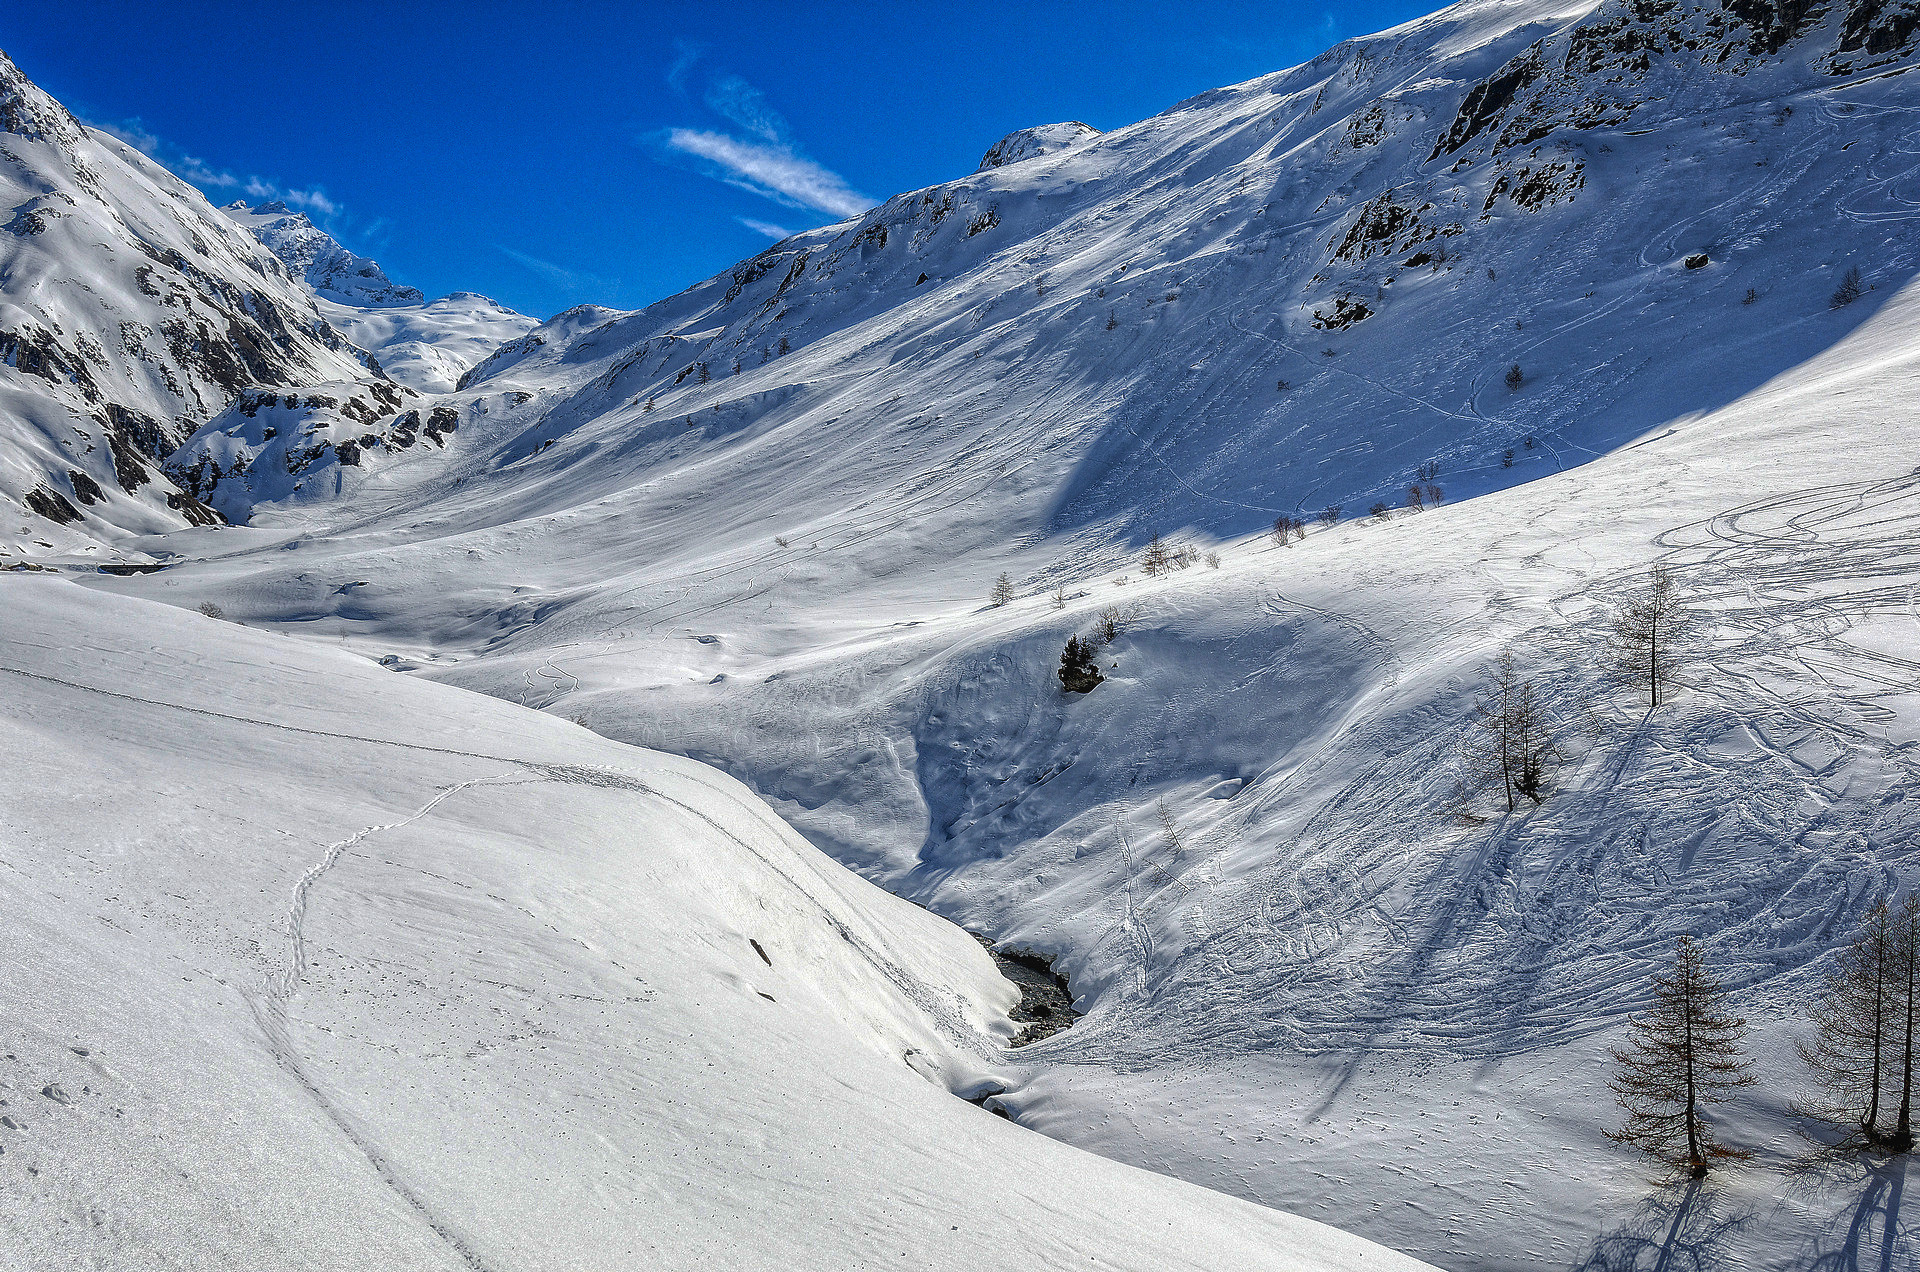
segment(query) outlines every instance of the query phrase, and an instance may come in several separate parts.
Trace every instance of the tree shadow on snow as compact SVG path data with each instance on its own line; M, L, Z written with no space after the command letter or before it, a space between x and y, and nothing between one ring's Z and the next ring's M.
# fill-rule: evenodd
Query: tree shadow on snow
M1634 1217L1616 1229L1599 1237L1587 1257L1576 1266L1575 1272L1706 1272L1736 1266L1737 1258L1730 1248L1732 1237L1755 1216L1751 1211L1740 1211L1709 1182L1690 1180L1665 1187L1648 1198Z
M1864 1156L1856 1151L1832 1150L1818 1152L1800 1165L1791 1182L1792 1191L1811 1202L1824 1203L1836 1195L1848 1195L1852 1199L1825 1219L1791 1266L1813 1272L1893 1272L1920 1266L1920 1250L1901 1221L1909 1156Z

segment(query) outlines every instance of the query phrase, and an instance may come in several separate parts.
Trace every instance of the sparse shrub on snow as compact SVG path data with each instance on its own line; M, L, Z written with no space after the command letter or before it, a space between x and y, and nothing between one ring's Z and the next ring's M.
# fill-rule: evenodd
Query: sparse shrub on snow
M1650 709L1660 706L1663 688L1674 683L1673 663L1675 646L1693 626L1694 616L1676 594L1674 576L1668 567L1656 564L1650 572L1648 588L1628 597L1617 610L1612 624L1618 671L1627 682L1648 692Z
M1055 589L1051 597L1053 608L1057 610L1064 609L1068 601L1066 590L1063 584Z
M1406 506L1410 509L1418 511L1424 508L1425 500L1423 488L1418 482L1409 485L1406 496Z
M1014 585L1008 573L1002 572L995 581L990 594L990 602L993 607L1001 607L1009 603L1015 596Z
M1910 991L1906 983L1910 969L1920 965L1920 901L1910 895L1896 914L1885 896L1867 912L1860 933L1840 953L1805 1009L1816 1031L1812 1039L1798 1043L1798 1052L1811 1073L1813 1086L1789 1106L1794 1113L1828 1122L1843 1132L1845 1146L1908 1150L1912 1144L1911 1110L1916 1042L1902 1021Z
M1383 501L1376 501L1369 509L1370 514L1377 520L1384 521L1390 517L1390 507Z
M1653 978L1653 1001L1646 1011L1630 1019L1627 1046L1610 1051L1617 1069L1609 1085L1626 1117L1624 1125L1607 1137L1684 1168L1692 1179L1704 1178L1712 1158L1748 1156L1716 1142L1704 1114L1705 1106L1724 1102L1732 1089L1755 1083L1741 1046L1747 1022L1725 1010L1726 988L1709 972L1697 943L1683 935L1670 970Z
M1469 801L1491 790L1504 798L1509 813L1514 811L1521 795L1539 805L1551 787L1552 773L1566 757L1555 736L1556 725L1535 685L1521 674L1514 652L1505 650L1496 663L1487 686L1474 704L1473 729L1461 743L1464 796Z
M1756 302L1760 298L1756 288L1750 287L1746 291L1742 303L1746 305L1750 305Z
M1101 608L1096 617L1096 633L1103 644L1110 644L1132 626L1139 618L1141 611L1139 605L1125 606L1110 604Z
M224 620L226 616L222 608L216 603L209 600L201 603L198 607L198 612L211 619Z
M1156 813L1161 827L1163 839L1170 851L1177 856L1185 853L1186 847L1179 833L1177 825L1165 799L1161 798L1156 801Z
M1293 538L1305 538L1305 522L1292 514L1283 513L1275 518L1272 530L1272 536L1278 546L1287 546Z
M1155 534L1141 555L1141 568L1150 577L1158 577L1167 573L1174 567L1174 555L1164 544L1160 535Z
M1214 551L1208 551L1205 555L1205 562L1210 569L1219 569L1221 566L1221 558L1218 552Z
M1339 521L1342 510L1342 506L1338 504L1331 504L1321 510L1317 518L1323 526L1331 527Z
M1521 368L1518 363L1513 363L1505 375L1505 382L1510 391L1516 391L1524 381L1524 376Z

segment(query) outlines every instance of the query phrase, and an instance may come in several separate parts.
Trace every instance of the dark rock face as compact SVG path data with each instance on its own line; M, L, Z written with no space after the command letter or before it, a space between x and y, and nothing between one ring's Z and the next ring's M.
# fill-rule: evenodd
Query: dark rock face
M1839 76L1886 60L1911 48L1920 25L1920 0L1850 0L1846 9L1835 57L1830 65L1831 72Z
M201 526L226 525L225 519L216 511L184 492L170 491L167 495L167 503L170 508L182 514L190 525Z
M1313 311L1313 325L1320 330L1342 330L1362 321L1371 315L1372 311L1365 301L1353 296L1342 294L1334 298L1329 312L1322 312L1319 308Z
M17 330L0 329L0 360L26 375L36 376L57 385L72 385L89 402L98 401L100 395L87 364L76 354L65 349L53 335L43 328L29 324Z
M114 474L118 483L127 494L134 494L142 486L153 480L152 475L142 462L141 452L126 432L117 429L107 437Z
M68 475L70 484L76 496L83 505L89 506L106 501L105 493L94 479L86 473L76 469L70 469Z
M32 512L58 524L66 524L80 520L82 515L61 493L41 485L31 490L25 495L25 503Z

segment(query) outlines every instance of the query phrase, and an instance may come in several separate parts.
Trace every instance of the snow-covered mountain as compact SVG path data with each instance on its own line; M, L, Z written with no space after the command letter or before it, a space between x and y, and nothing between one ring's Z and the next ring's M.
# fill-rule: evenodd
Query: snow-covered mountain
M251 234L276 255L294 276L302 279L322 298L343 304L364 307L423 305L425 297L418 289L394 283L375 261L354 254L311 222L306 213L294 211L279 199L250 207L243 199L221 207L220 211Z
M996 1067L997 1107L1051 1137L1349 1229L1451 1269L1901 1265L1900 1169L1805 1161L1793 1116L1799 1002L1874 896L1916 885L1920 534L1910 401L1920 383L1920 169L1912 5L1473 1L1098 136L1057 124L1012 135L976 171L791 240L641 312L574 309L499 347L444 393L390 407L329 392L247 394L172 460L175 473L247 527L187 530L152 544L169 568L97 587L226 613L726 769L824 850L886 887L1003 941L1057 956L1087 1017ZM1606 1052L1678 935L1698 935L1752 1020L1763 1083L1720 1116L1754 1160L1700 1188L1665 1190L1611 1143ZM1500 648L1513 647L1561 722L1569 761L1550 800L1511 817L1456 790L1476 693ZM1608 617L1657 561L1703 616L1679 697L1652 714L1607 678ZM1097 634L1105 684L1065 699L1052 676L1067 636ZM1144 578L1138 550L1155 531L1199 549L1189 569ZM1285 548L1260 535L1273 516L1330 514ZM1003 571L1017 596L987 603Z
M211 519L212 513L166 477L160 461L248 384L288 385L351 377L360 371L351 349L271 254L216 213L199 193L117 139L84 127L0 55L0 506L6 538L67 550L104 534L158 531Z
M323 316L352 343L371 354L381 371L392 380L423 392L451 391L463 373L501 344L524 334L537 322L477 293L455 292L430 302L418 289L393 283L375 261L354 254L281 200L250 207L241 200L220 209L227 217L250 232L314 292Z

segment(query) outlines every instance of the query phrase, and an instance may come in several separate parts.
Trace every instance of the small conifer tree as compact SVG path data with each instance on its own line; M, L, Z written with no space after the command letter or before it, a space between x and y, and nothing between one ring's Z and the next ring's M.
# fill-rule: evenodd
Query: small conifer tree
M1058 673L1064 693L1088 693L1104 679L1095 662L1092 643L1082 641L1076 636L1069 639L1063 652Z

